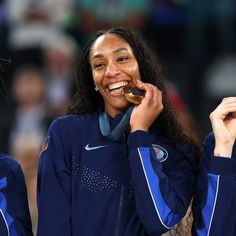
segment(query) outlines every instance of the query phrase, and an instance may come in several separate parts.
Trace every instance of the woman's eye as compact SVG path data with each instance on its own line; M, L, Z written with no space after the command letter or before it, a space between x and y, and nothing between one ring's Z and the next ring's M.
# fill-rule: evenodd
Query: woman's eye
M96 69L98 69L102 68L103 64L101 63L97 63L96 65L95 63L93 67Z
M122 61L121 62L129 60L128 59L128 57L126 56L124 57L120 57L116 60L118 61Z

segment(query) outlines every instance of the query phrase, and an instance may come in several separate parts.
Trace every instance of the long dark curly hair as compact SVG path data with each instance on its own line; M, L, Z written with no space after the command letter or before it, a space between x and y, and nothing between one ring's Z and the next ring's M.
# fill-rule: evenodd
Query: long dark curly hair
M7 93L5 85L4 78L3 78L6 67L11 63L11 61L7 59L0 58L0 93L1 95L5 95L6 97Z
M101 94L94 89L95 85L93 80L91 67L89 57L91 48L96 40L101 36L107 34L115 34L119 36L129 43L137 60L139 67L142 82L150 83L158 87L162 92L162 98L164 109L152 126L152 129L157 130L169 139L181 153L184 149L180 146L187 144L193 150L184 152L182 156L191 163L196 174L197 174L199 161L200 152L198 146L195 141L186 135L177 120L173 109L168 100L167 93L167 89L165 83L165 78L161 64L158 57L142 38L140 34L134 31L121 27L116 27L105 31L99 31L91 40L80 56L77 72L77 90L68 109L68 114L81 114L94 112L98 112L98 108L104 103ZM174 229L175 235L181 235L179 230L182 226L181 224ZM189 156L190 153L195 153L195 159ZM187 219L191 219L191 213L187 218Z

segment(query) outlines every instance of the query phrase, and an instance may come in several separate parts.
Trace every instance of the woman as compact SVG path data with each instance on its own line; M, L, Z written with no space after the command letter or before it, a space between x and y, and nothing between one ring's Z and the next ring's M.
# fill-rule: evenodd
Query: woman
M195 171L197 160L197 149L191 140L184 136L174 118L166 98L166 92L160 65L138 34L123 28L114 28L104 32L99 32L91 41L83 53L78 68L78 89L69 108L69 115L55 120L50 127L42 152L39 169L38 188L39 195L38 202L39 215L38 230L38 236L57 235L116 235L128 236L160 235L174 226L184 216L192 197L195 180ZM124 98L123 88L128 85L135 85L146 93L140 104L134 107Z
M33 235L32 230L31 222L28 205L27 194L23 173L19 164L14 160L12 158L1 152L0 153L0 236L18 236L22 235L29 236ZM0 77L0 95L6 94L6 92L2 77ZM4 60L0 58L0 70L2 73Z
M217 108L210 114L210 118L213 131L206 138L204 142L204 153L201 165L201 169L196 187L196 192L193 206L194 220L193 235L226 236L232 236L236 235L236 228L235 193L236 171L236 147L235 143L236 135L236 97L227 97L229 98L224 98Z

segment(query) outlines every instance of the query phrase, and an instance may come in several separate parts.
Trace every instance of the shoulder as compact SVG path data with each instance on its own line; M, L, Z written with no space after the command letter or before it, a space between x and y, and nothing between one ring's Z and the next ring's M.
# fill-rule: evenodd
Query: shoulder
M70 148L71 144L71 143L75 143L77 142L88 133L88 130L93 130L96 125L98 126L98 114L96 113L90 113L92 114L76 115L67 115L60 117L59 117L52 122L49 128L42 148L42 152L47 149L48 145L50 145L50 140L54 140L54 142L58 144L60 143L64 143L63 145L64 149L66 147Z
M4 167L7 169L8 169L14 172L20 167L19 163L11 157L7 155L4 153L0 152L0 164L1 168Z
M10 177L14 178L16 176L22 176L22 171L20 166L18 162L9 156L1 152L0 153L0 178L5 177L11 178Z
M59 129L61 130L75 128L75 127L78 128L79 126L83 126L87 124L89 125L92 122L96 121L98 119L98 115L99 114L95 113L88 114L72 115L67 115L59 117L52 122L50 126L49 130Z
M51 126L60 125L70 125L84 123L88 122L92 122L98 118L98 114L96 113L89 113L89 114L71 115L67 115L59 117L52 122Z

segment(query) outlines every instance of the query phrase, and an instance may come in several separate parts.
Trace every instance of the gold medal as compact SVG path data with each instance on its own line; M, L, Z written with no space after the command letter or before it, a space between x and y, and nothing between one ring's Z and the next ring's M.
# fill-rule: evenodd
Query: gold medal
M137 88L138 87L132 86L127 86L123 88L124 94L124 95L128 101L137 105L141 103L141 102L144 97L144 91Z

